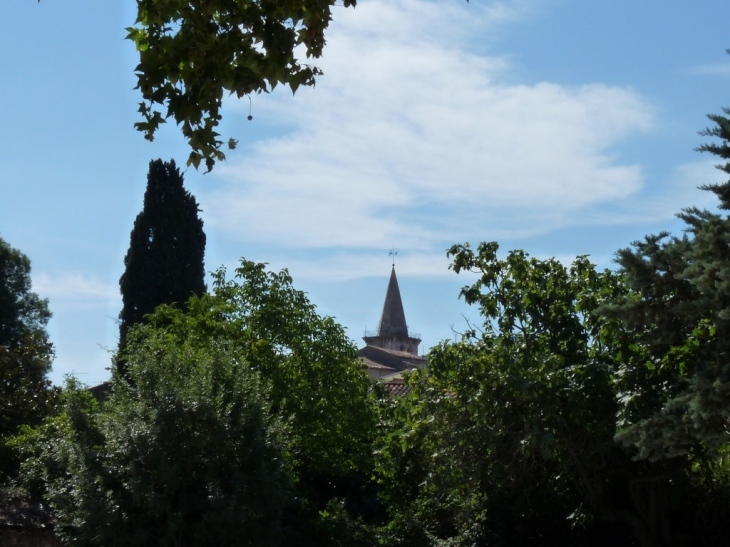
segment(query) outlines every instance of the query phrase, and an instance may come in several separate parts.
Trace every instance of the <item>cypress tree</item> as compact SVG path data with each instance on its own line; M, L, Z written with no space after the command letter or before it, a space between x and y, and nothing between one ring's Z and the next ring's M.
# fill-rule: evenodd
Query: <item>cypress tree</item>
M124 260L125 270L119 281L124 306L120 313L120 350L124 349L127 331L161 304L184 304L193 294L199 295L205 292L204 273L204 255L206 239L203 229L203 222L198 216L200 210L194 196L183 187L183 178L173 160L167 163L159 159L150 162L147 186L145 193L143 209L136 218L130 237L130 246ZM120 369L124 368L122 359L116 363Z

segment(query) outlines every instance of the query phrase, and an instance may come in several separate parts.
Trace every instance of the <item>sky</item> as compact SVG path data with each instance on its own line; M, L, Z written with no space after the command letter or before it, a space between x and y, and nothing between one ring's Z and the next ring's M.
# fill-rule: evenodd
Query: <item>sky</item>
M540 258L556 257L566 263L585 253L600 267L613 267L613 253L648 234L683 229L675 214L685 206L713 207L712 195L696 187L723 180L712 159L693 150L708 139L697 134L709 124L705 116L729 105L730 59L726 52L730 5L727 1L531 0L360 0L356 8L335 7L316 86L292 93L285 89L225 103L222 137L239 139L239 147L209 174L187 168L184 183L199 202L207 236L206 271L235 268L241 257L267 263L273 271L288 268L298 289L305 290L322 315L335 316L358 346L364 331L377 329L391 267L390 249L396 248L395 264L409 328L422 336L422 351L464 330L478 315L458 299L459 289L472 279L449 270L446 250L455 243L498 241L502 252L518 248ZM109 378L110 353L116 347L121 300L118 285L133 223L141 209L149 161L174 159L183 169L189 150L172 122L150 144L134 129L140 97L135 89L136 52L124 29L134 24L136 1L4 0L0 3L0 236L31 258L33 290L50 301L49 331L56 353L51 380L60 384L69 373L91 386Z

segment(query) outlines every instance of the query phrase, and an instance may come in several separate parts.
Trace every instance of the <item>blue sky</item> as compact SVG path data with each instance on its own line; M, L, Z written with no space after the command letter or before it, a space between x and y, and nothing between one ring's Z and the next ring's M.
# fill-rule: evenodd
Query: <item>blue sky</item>
M532 255L566 260L588 253L599 266L610 267L614 251L651 232L682 229L673 214L686 205L712 206L713 200L696 186L723 180L711 159L692 150L704 141L696 132L707 125L706 115L726 106L730 71L726 25L730 17L730 4L717 0L686 2L582 0L361 0L356 9L336 8L321 66L325 73L314 88L252 97L253 122L247 121L249 100L226 102L222 135L239 139L239 148L209 174L186 170L186 185L200 202L208 240L206 270L235 265L240 257L267 262L276 270L288 266L297 287L306 291L322 313L335 316L359 344L362 331L376 329L390 271L389 248L398 247L396 266L409 326L422 335L426 348L460 330L474 313L457 300L458 289L470 280L449 271L445 251L453 243L498 240L502 249L523 248ZM49 300L54 315L49 328L57 353L52 379L57 382L70 372L91 385L108 378L109 354L117 342L118 284L133 222L141 207L149 161L158 157L184 165L188 150L172 124L150 145L136 130L135 53L123 30L134 23L135 2L4 0L0 5L0 62L4 85L0 86L0 236L32 258L34 290Z

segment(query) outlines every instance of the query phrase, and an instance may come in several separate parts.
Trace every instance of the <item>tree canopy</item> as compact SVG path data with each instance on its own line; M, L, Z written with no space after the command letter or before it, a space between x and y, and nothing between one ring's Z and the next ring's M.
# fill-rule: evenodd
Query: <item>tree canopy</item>
M140 59L136 72L143 100L138 108L143 120L134 125L151 141L160 125L170 118L176 122L192 149L187 164L197 168L202 160L209 172L217 160L225 159L224 143L216 129L221 119L221 106L225 94L235 94L238 98L255 93L268 92L279 84L287 86L294 92L301 86L312 86L321 71L315 66L302 63L298 56L300 51L308 58L320 58L325 44L325 32L331 19L335 0L255 1L223 0L200 0L193 2L173 0L137 0L138 13L135 26L128 28L128 38L135 43ZM357 0L343 0L344 7L355 6ZM228 139L227 145L231 150L236 146L236 140Z
M269 383L276 408L294 424L291 460L306 473L347 474L362 463L363 449L367 453L368 425L373 418L366 403L368 380L358 365L355 349L340 326L332 318L320 316L305 294L293 287L291 277L287 271L269 272L264 264L242 260L233 279L228 279L223 268L213 274L212 293L191 297L186 311L175 307L162 306L151 318L152 326L164 330L169 338L181 341L192 339L202 346L214 344L228 344L246 352L246 366L258 371Z
M25 482L28 488L48 500L59 519L59 534L71 545L252 546L340 545L352 539L351 528L358 528L340 502L350 478L370 475L369 452L374 416L368 401L368 379L357 363L355 349L333 319L319 316L305 294L293 288L287 272L267 272L264 265L243 261L234 279L227 279L224 270L217 271L211 294L192 296L186 308L159 306L146 323L131 327L124 353L126 375L114 374L110 398L100 405L72 384L67 390L63 412L26 436Z
M421 544L439 545L506 544L539 544L540 538L567 537L570 526L595 517L646 527L634 510L613 498L622 488L616 468L629 459L617 451L613 441L616 406L611 381L618 354L616 326L601 319L597 308L623 291L619 277L609 271L597 272L584 256L567 268L554 259L538 260L516 250L499 260L496 243L481 243L476 251L464 244L450 249L454 270L477 272L477 281L460 292L468 304L478 305L483 321L465 333L461 341L440 343L429 352L429 368L412 379L413 393L401 415L395 414L380 453L387 454L383 483L388 496L396 499L395 523L419 522ZM398 534L414 533L402 523Z
M90 395L72 383L65 388L63 411L33 432L26 432L25 449L31 457L24 461L25 482L35 495L44 495L57 518L56 533L66 544L78 546L205 546L226 545L245 546L276 545L281 532L281 518L286 484L282 461L281 424L269 411L264 389L255 373L243 373L239 354L224 346L196 347L194 343L168 340L162 332L149 332L143 345L130 344L125 379L117 375L110 398L100 407Z
M688 373L705 367L698 355L718 350L715 342L700 350L691 329L672 334L684 323L669 320L657 326L657 315L645 311L657 303L660 309L673 299L655 298L623 280L630 272L597 271L585 257L578 257L569 268L554 259L538 260L516 250L499 259L497 243L481 243L475 251L467 244L450 248L454 270L476 272L477 280L460 292L467 302L478 307L483 322L470 328L459 341L443 341L429 352L429 367L410 378L411 396L385 405L377 440L378 474L390 517L388 545L569 545L602 544L681 545L691 536L693 544L712 545L727 533L723 524L707 522L705 514L719 515L728 508L727 439L721 439L724 398L712 395L695 411L718 430L702 439L696 437L690 451L663 406L635 405L638 398L661 395L663 403L692 392L692 384L678 376L682 366ZM661 360L653 351L668 343L664 335L678 344L667 355L668 365L679 359L689 361L657 373ZM640 329L613 308L619 303L640 306L635 315L647 321ZM660 440L663 444L662 457L647 457L643 451ZM637 430L627 430L627 417L644 417L651 422L635 421ZM722 395L723 384L704 382L705 389ZM630 395L629 386L639 391Z
M0 237L0 479L4 472L10 472L4 445L6 438L16 432L19 426L26 424L37 425L52 406L53 395L47 375L50 370L54 353L45 328L51 316L47 301L31 291L30 264L29 258Z
M39 297L36 293L31 291L31 280L30 276L31 268L29 258L18 250L10 246L4 239L0 238L0 346L16 346L27 336L45 334L45 327L51 316L48 306L48 301Z

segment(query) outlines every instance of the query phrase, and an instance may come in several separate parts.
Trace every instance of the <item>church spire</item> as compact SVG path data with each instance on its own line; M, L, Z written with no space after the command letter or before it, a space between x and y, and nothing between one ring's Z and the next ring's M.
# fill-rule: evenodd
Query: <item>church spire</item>
M385 336L389 337L408 338L408 331L404 311L395 270L393 265L380 322L378 336L384 337Z
M418 348L421 342L419 334L409 333L407 325L394 265L393 265L384 303L378 333L365 332L363 338L369 348L379 348L398 351L413 355L418 356Z

